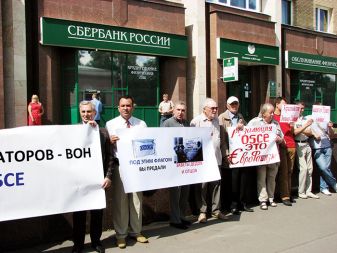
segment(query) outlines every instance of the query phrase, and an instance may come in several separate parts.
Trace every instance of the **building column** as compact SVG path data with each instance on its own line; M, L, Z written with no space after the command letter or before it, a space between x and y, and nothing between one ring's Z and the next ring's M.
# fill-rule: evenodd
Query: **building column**
M26 62L26 43L25 10L25 0L1 0L2 25L3 53L3 62L4 84L3 94L4 100L4 127L8 128L26 125L27 123L27 85ZM0 85L0 91L1 89L1 83Z
M186 9L185 12L185 18L186 34L188 38L189 56L187 62L187 92L189 117L190 119L201 113L202 104L206 97L206 43L205 8L205 0L196 0L192 1L188 0L182 0Z

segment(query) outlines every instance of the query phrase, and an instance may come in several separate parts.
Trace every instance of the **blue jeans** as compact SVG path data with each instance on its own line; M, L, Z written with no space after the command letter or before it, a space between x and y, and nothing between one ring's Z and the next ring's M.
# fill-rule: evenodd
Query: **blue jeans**
M161 128L163 124L165 120L166 120L172 117L172 114L168 115L161 115L160 122L160 126Z
M330 187L329 186L336 191L336 180L332 173L330 169L331 165L332 152L332 148L330 147L328 148L323 148L314 150L314 158L320 171L320 190L328 189Z

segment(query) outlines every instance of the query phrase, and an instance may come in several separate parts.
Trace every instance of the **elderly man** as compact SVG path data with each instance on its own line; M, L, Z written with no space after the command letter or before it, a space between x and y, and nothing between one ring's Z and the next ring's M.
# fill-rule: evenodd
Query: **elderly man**
M203 112L191 121L190 125L194 127L208 127L212 128L212 132L211 136L213 144L215 150L215 154L219 168L220 168L222 161L222 157L220 147L220 128L219 121L217 115L218 109L217 104L212 98L207 98L204 103L203 108ZM210 191L212 198L211 202L212 204L212 216L219 219L226 220L229 218L220 212L220 180L212 182L202 183L200 194L197 189L195 193L197 196L197 204L199 201L200 210L200 214L197 220L201 223L207 222L207 201L206 197Z
M257 168L257 183L258 197L260 204L260 210L268 210L267 202L271 207L275 207L278 205L274 201L275 182L277 173L278 171L279 163L274 163L270 164L262 165ZM260 113L260 117L256 117L249 122L247 126L256 126L258 127L263 126L274 125L276 129L276 134L275 141L278 145L284 142L284 134L283 134L279 124L276 120L273 119L274 111L274 105L267 103L262 105Z
M221 149L223 158L223 162L222 164L225 169L229 170L229 164L227 158L229 151L228 136L227 127L235 127L241 129L246 123L241 113L239 113L239 100L236 96L232 96L227 99L227 110L219 116L219 121L221 132L223 136L221 144ZM231 171L231 181L232 189L231 191L232 195L231 199L232 203L231 208L231 212L234 214L239 214L241 210L249 212L253 212L253 209L246 207L246 197L247 191L246 187L247 181L247 174L251 168L233 168Z
M110 187L111 183L113 169L117 166L116 160L114 156L113 150L111 148L109 136L106 129L102 128L100 131L100 135L102 155L103 165L104 169L105 177L102 184L102 188L106 189ZM73 212L73 238L74 244L72 252L76 253L82 252L84 245L85 234L86 224L86 211ZM103 209L97 210L91 210L90 230L91 244L92 248L97 252L104 252L104 249L101 243L100 239L102 232L102 225ZM96 122L94 121L95 113L95 105L88 101L82 101L79 106L80 113L82 121L82 124L89 124L96 128Z
M113 201L115 206L113 209L113 222L116 233L117 245L120 248L126 248L126 238L128 235L132 238L141 243L147 243L148 239L141 234L142 224L142 192L132 193L125 193L122 181L121 181L119 169L115 169L113 177ZM147 127L145 122L132 116L132 114L134 107L134 101L132 97L128 96L124 96L119 99L118 110L120 114L119 116L107 122L106 127L110 135L110 139L117 153L116 142L120 139L116 134L116 129L129 128L143 128ZM130 231L127 230L130 226Z
M190 224L192 223L185 219L185 213L188 200L189 189L189 185L182 186L174 187L169 188L171 213L170 216L170 226L180 229L187 229ZM172 117L163 122L163 127L188 127L189 125L185 118L186 106L184 102L180 101L176 103L173 112L173 117Z

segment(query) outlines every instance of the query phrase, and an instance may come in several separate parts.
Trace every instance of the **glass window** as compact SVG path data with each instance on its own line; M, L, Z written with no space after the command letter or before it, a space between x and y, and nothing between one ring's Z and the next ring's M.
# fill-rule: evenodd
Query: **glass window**
M315 102L319 102L325 105L331 106L331 109L335 109L336 101L335 97L336 93L336 75L330 74L325 74L312 72L296 71L294 69L291 73L291 88L292 102L305 101L306 107L311 108Z
M244 8L246 8L246 0L231 0L231 6L239 7Z
M292 25L291 24L291 1L289 0L282 0L282 24Z
M157 95L158 71L158 61L157 57L149 56L135 55L129 54L127 60L127 68L128 90L128 94L131 95L135 99L135 103L144 106L157 106Z
M316 8L316 30L319 31L325 32L329 32L329 21L328 10L319 8Z
M78 81L79 85L80 99L91 100L91 94L98 91L111 90L111 52L96 51L80 50L78 52ZM105 102L102 97L102 103L104 104Z
M217 3L223 5L231 6L245 9L250 10L256 11L260 11L260 1L262 0L206 0L206 2L213 3Z

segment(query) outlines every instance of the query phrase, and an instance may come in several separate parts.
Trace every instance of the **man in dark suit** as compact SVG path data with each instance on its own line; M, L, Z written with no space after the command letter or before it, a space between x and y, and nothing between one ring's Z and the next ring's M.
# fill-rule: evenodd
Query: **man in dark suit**
M105 189L111 187L112 171L118 164L113 151L110 144L110 139L107 130L103 128L99 129L100 133L100 138L104 171L105 177L102 184L102 188ZM74 245L72 251L78 253L83 251L84 245L85 234L86 226L86 211L79 211L73 213L73 237ZM100 240L102 232L102 227L103 209L96 210L90 210L91 218L90 225L90 229L91 247L97 252L105 252ZM94 127L98 127L96 122L94 121L95 113L95 105L89 101L82 101L79 106L80 113L82 120L82 124L89 124Z

